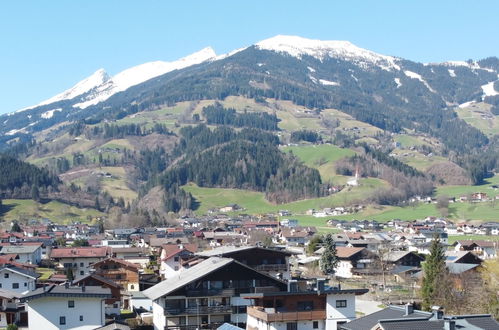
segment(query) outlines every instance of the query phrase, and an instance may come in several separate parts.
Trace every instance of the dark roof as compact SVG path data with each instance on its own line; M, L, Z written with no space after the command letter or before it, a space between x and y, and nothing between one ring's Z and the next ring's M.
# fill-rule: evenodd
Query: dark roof
M447 318L437 320L435 319L430 320L426 319L402 319L380 320L379 324L383 330L418 330L422 329L427 330L442 330L446 329L445 324L447 322L451 319L455 322L455 329L481 330L499 330L499 324L489 315L463 315L461 316L454 316Z
M49 285L32 291L25 295L20 298L22 302L45 297L57 296L62 297L94 297L106 299L112 298L111 292L109 288L103 288L99 286L89 286L83 287L73 286L67 287L64 285Z
M98 275L94 273L86 275L83 275L85 276L75 278L74 283L75 284L79 284L79 283L84 281L84 280L92 278L99 282L103 283L116 288L120 288L121 286L117 283L109 279Z
M5 265L0 267L0 272L4 270L5 269L12 271L25 276L30 277L35 279L41 276L34 272L18 267L9 264L5 264Z
M348 330L362 330L371 329L381 320L389 319L418 318L423 318L427 319L431 317L432 313L416 310L412 311L414 312L406 316L406 310L405 306L389 306L384 309L357 319L350 322L341 326L341 329ZM422 328L426 330L426 328Z

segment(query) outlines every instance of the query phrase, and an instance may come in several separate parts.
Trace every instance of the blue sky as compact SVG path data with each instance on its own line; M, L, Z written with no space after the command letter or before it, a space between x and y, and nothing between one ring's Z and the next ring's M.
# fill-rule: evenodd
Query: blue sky
M172 1L124 1L87 0L83 1L0 1L0 114L35 104L68 88L102 67L111 75L132 66L154 60L174 60L211 45L219 55L279 34L298 35L303 37L326 40L347 40L359 46L384 54L398 56L422 62L475 59L499 55L499 1L446 1L404 0L382 1L338 1L334 0L316 1L261 1L257 0L245 1Z

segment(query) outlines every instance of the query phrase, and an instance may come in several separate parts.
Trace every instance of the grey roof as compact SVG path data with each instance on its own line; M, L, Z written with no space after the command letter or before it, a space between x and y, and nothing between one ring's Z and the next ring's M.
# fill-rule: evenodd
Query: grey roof
M409 251L392 251L388 253L386 259L387 262L395 262L399 260L407 255L413 253Z
M405 306L388 306L388 307L379 311L365 316L352 321L348 323L341 326L341 329L348 330L362 330L371 329L381 320L388 319L419 318L423 318L427 319L431 317L432 313L416 310L412 313L406 316Z
M222 246L209 250L203 251L196 253L196 255L201 256L208 257L219 256L223 256L236 252L244 251L253 249L258 250L265 250L286 254L290 255L294 254L288 251L271 249L254 246Z
M128 330L132 329L128 325L119 323L115 321L105 326L104 326L93 329L96 330Z
M21 254L32 253L34 252L41 247L41 242L40 245L10 245L2 246L0 252L3 254Z
M103 288L99 286L91 286L81 287L73 286L67 287L64 285L49 285L32 291L21 297L21 301L28 301L34 299L53 296L74 297L87 297L108 298L112 297L110 288Z
M6 298L9 299L18 298L22 295L18 293L13 291L2 289L0 289L0 297Z
M481 265L475 264L455 263L450 262L452 263L447 262L446 265L448 269L451 274L460 274L473 269L480 266Z
M219 330L244 330L244 329L228 323L225 323L216 329Z
M445 330L445 323L447 318L438 320L407 319L389 320L380 320L379 324L383 330L418 330L422 329L427 330ZM469 330L499 330L499 324L489 315L464 315L460 316L448 317L454 319L455 323L456 329Z
M18 267L6 264L6 265L0 267L0 272L4 270L9 270L25 276L30 277L34 279L38 278L39 276L37 273Z
M179 273L179 274L169 279L163 281L150 288L143 291L144 295L150 299L155 300L172 292L194 281L235 261L234 259L229 258L211 257L196 265Z

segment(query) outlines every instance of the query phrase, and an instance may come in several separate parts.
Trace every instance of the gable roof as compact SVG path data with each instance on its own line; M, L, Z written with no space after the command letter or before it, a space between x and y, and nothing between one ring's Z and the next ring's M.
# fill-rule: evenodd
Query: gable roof
M354 320L346 324L341 325L340 329L347 330L361 330L372 329L380 320L389 319L419 318L428 319L432 316L432 313L416 310L412 311L414 312L406 315L406 311L405 306L388 306L388 307L379 311L360 318ZM423 327L423 329L427 329Z
M208 250L207 250L196 253L196 255L205 257L222 256L228 256L234 253L251 250L266 250L270 251L284 254L288 255L292 255L293 253L286 251L276 250L253 246L223 246Z
M337 257L341 259L348 259L352 257L358 253L366 249L362 247L349 247L339 246L341 247L336 247L337 253Z
M442 319L420 319L416 318L410 319L398 319L380 320L379 325L382 330L418 330L422 329L427 330L443 330L448 329L445 324L447 321L452 319L455 323L455 329L472 330L499 330L499 324L489 315L464 315L460 316L453 316Z
M422 261L425 259L411 251L392 251L388 253L386 259L387 262L396 262L408 255L411 254L412 254L418 258Z
M52 249L50 256L52 258L88 258L93 257L102 258L106 257L110 253L110 248L106 247L79 247L75 248L62 248Z
M497 244L495 242L483 240L458 240L460 241L456 241L455 245L459 244L464 247L470 247L474 245L482 247L493 247Z
M107 278L101 276L94 273L93 273L80 277L79 277L74 280L74 284L78 284L83 282L88 279L94 279L97 281L112 287L117 288L121 288L121 286L117 283Z
M40 276L36 273L25 269L10 265L5 265L0 267L0 272L4 271L5 270L20 274L20 275L28 277L35 279L39 277Z
M42 243L36 243L38 244L33 244L13 245L5 245L1 246L1 248L0 253L5 254L20 254L33 253L41 247Z
M92 265L93 268L102 264L109 263L109 262L113 263L117 263L122 265L126 267L133 268L134 270L138 270L139 268L140 267L135 264L119 258L114 258L110 257L105 259L104 259L97 262Z
M94 297L98 298L107 299L112 298L110 288L103 288L99 286L91 286L81 287L73 286L67 287L64 285L49 285L32 291L25 295L20 298L22 302L28 301L34 299L41 298L49 296L68 297Z
M252 268L241 263L231 258L215 257L211 257L183 271L171 278L163 281L148 289L143 291L144 295L154 300L173 292L188 284L224 267L232 263L235 263L249 270L250 271L284 284L284 282L257 271Z

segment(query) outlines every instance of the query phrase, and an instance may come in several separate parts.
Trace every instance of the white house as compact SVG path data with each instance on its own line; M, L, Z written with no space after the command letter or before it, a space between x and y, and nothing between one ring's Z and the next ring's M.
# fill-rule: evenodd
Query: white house
M262 329L273 330L285 330L289 329L300 330L318 329L321 330L337 330L339 325L344 324L356 318L355 309L356 296L367 293L369 289L349 289L343 290L339 288L325 288L323 284L321 289L319 289L319 283L316 288L312 288L304 290L300 290L296 287L288 292L269 292L245 295L248 298L254 299L255 305L247 308L247 330L254 330Z
M17 254L19 258L16 258L16 261L22 263L39 264L42 258L42 243L32 243L28 244L13 244L15 245L10 244L1 246L0 254Z
M25 293L32 290L35 290L36 286L36 280L39 276L37 274L22 268L17 267L10 265L5 265L0 268L0 288L12 291L20 294Z
M50 257L54 262L58 263L58 267L66 269L72 268L74 275L79 276L89 274L93 264L104 259L105 259L111 255L111 249L108 247L77 247L75 248L58 248L51 251Z
M21 302L26 302L28 314L28 329L42 329L46 330L67 329L90 330L101 326L105 324L105 299L111 298L111 294L110 289L96 286L79 287L64 285L66 286L49 285L31 292L21 298Z

